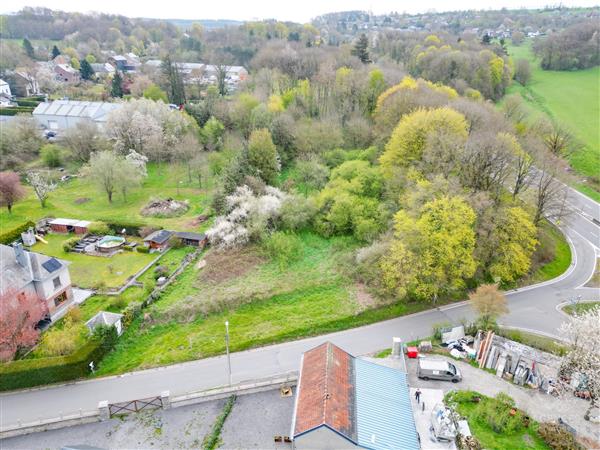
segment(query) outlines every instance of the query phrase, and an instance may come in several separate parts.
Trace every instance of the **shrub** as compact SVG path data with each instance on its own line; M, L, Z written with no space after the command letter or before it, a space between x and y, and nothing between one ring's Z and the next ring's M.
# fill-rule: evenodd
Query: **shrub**
M80 238L74 237L68 239L64 241L62 245L63 249L67 253L71 251L80 240Z
M492 430L497 433L503 433L510 434L520 430L523 426L523 416L522 412L516 409L514 400L505 393L499 393L494 399L486 398L479 403L475 409L474 414L476 418L487 423Z
M137 248L136 246L136 251L140 253L149 253L150 249L149 247L143 246L138 246Z
M61 166L64 150L59 146L55 144L45 144L40 150L40 155L45 165L51 168L55 168Z
M544 422L539 425L538 429L538 433L544 442L553 450L584 450L585 448L576 441L573 435L562 426L558 424L549 422Z
M125 307L127 302L126 302L125 298L119 295L113 298L110 303L111 307L116 310L119 311Z
M92 234L99 235L106 235L110 233L110 229L109 229L108 225L101 221L95 221L88 226L88 232Z
M264 250L271 258L279 263L280 269L288 266L292 262L300 258L302 251L302 241L294 233L280 232L275 232L263 241L262 246Z
M308 228L312 222L317 212L317 207L313 198L307 198L300 196L289 196L283 201L280 211L280 219L282 228L292 231L300 231Z
M34 228L36 223L29 221L15 228L4 233L0 234L0 243L3 244L8 245L17 240L21 238L21 233L26 231L30 228Z
M118 334L115 326L107 325L102 324L94 328L93 334L93 338L101 343L102 348L107 352L111 351L115 346L117 342L118 338Z
M123 316L122 320L122 324L124 328L128 327L140 314L142 309L142 302L131 301L127 306L122 312Z
M72 353L85 342L87 334L87 328L83 323L73 321L72 317L66 316L62 328L54 327L47 331L42 335L42 339L39 345L34 351L35 356L48 357L68 355Z
M133 251L134 247L133 247L130 245L123 245L123 247L122 248L127 251Z
M107 221L106 224L111 231L111 232L119 234L125 229L125 234L132 235L140 235L140 229L144 227L146 224L138 222L120 221Z
M74 306L69 310L65 316L65 320L69 320L73 323L77 323L82 321L82 314L81 310L77 304L76 306Z
M107 351L100 340L92 339L71 354L66 356L19 360L0 365L0 391L19 389L71 380L87 376L90 372L89 364L93 361L96 367Z

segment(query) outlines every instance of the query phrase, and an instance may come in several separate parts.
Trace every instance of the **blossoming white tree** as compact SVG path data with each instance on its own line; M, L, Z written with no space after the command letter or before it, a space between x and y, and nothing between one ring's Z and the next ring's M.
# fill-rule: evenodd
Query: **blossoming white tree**
M207 235L212 245L222 249L237 247L245 244L252 240L258 240L266 230L274 227L274 223L279 214L283 202L286 197L285 193L274 187L267 186L263 194L256 194L247 186L242 186L237 188L235 192L226 199L228 213L217 218L213 227L207 231Z
M56 184L53 180L49 172L44 173L32 171L27 173L27 182L31 185L33 189L35 194L40 202L42 207L45 207L46 201L50 193L51 192L56 189Z
M586 313L574 316L570 321L563 323L560 328L561 334L567 339L570 344L570 348L562 363L561 371L566 374L579 374L587 386L586 388L592 396L593 404L596 404L600 395L600 307L597 307Z

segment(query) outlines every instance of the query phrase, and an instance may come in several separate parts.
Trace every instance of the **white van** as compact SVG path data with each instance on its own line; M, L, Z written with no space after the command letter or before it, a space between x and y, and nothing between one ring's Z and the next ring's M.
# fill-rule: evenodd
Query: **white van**
M462 380L462 376L458 368L450 362L441 359L419 358L418 362L417 375L420 379L426 380L433 379L438 380L451 381L454 383L458 382Z

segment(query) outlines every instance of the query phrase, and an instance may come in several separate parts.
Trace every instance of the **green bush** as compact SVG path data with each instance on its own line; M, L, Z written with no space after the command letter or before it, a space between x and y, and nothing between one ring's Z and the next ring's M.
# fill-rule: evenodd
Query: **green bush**
M142 302L131 301L128 305L122 312L123 315L122 322L123 327L126 328L139 316L142 310Z
M142 253L149 253L150 249L149 247L143 246L140 246L136 247L137 252Z
M115 326L107 325L101 324L103 325L96 326L93 331L93 338L98 341L101 342L101 346L106 353L110 352L116 345L118 338L118 334Z
M40 151L40 155L44 163L47 167L52 168L60 167L62 164L63 156L65 152L63 148L55 144L46 144L41 147Z
M301 238L292 233L278 231L273 233L263 241L262 246L264 250L269 256L269 257L278 262L281 269L285 268L292 262L300 258L302 254L302 247L303 249Z
M523 426L523 416L522 412L516 409L514 400L505 393L499 393L494 399L488 398L483 399L477 406L474 412L476 418L488 424L491 429L497 433L503 433L510 434L520 430Z
M95 221L88 226L88 232L95 235L108 235L111 231L108 225L105 223L101 221Z
M105 223L113 233L120 234L125 228L125 234L130 235L140 235L139 233L140 229L146 225L143 223L138 222L122 221L110 221Z
M73 380L87 376L90 372L89 364L93 361L96 367L108 351L101 341L92 339L72 354L65 356L21 360L0 364L0 391L28 388L30 387Z
M217 418L213 426L211 433L205 436L203 444L203 448L207 450L212 450L218 447L220 442L220 437L222 430L224 424L234 405L236 400L236 396L232 395L227 401L221 413Z
M40 102L40 101L35 100L23 99L17 99L16 102L18 106L25 107L32 107L34 108L38 106Z
M539 435L552 450L584 450L585 448L576 441L573 435L562 426L558 424L549 422L544 422L539 425L538 430Z
M0 115L10 116L14 116L18 114L32 114L34 107L16 106L18 107L0 108Z
M64 251L67 252L67 253L71 251L80 240L80 238L74 237L70 238L63 242L62 246Z
M130 245L123 245L123 247L122 248L127 251L133 251L134 247L133 247Z
M26 231L30 228L35 227L35 222L29 221L19 226L0 235L0 243L3 244L8 245L15 241L21 237L21 233Z

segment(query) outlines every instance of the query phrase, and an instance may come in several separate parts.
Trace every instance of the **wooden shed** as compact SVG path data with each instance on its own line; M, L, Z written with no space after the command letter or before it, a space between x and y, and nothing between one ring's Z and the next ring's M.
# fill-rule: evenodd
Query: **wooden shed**
M56 218L48 222L48 223L53 233L73 233L82 235L88 233L88 228L91 222L90 221L71 219L60 218Z
M207 238L206 234L202 233L188 232L175 232L175 236L181 240L184 245L197 247L204 248L208 242L208 238Z

